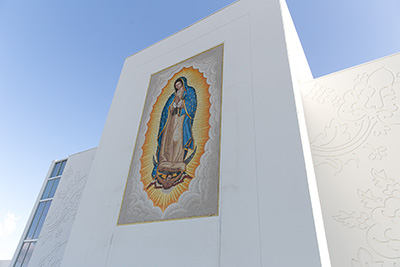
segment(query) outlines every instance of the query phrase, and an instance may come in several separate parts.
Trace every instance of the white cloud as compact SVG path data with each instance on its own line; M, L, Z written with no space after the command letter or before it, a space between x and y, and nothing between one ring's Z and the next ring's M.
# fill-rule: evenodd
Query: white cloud
M4 238L8 237L15 231L16 227L16 223L19 218L19 217L12 213L8 211L6 216L0 223L0 238Z
M8 211L7 214L0 217L0 260L10 260L12 257L16 248L21 234L21 229L20 231L21 226L17 225L17 221L21 218L15 214Z

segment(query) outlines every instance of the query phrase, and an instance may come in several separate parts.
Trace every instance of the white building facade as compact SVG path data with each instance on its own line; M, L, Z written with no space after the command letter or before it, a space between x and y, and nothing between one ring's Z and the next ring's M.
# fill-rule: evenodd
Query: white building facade
M52 164L28 224L10 266L271 266L400 266L399 227L400 173L395 167L395 159L399 158L399 99L400 56L396 55L314 80L312 76L285 2L276 0L265 1L241 0L174 35L126 59L98 148L76 154ZM52 202L42 223L36 223L37 214L47 200ZM55 193L46 193L49 182L57 180L59 184ZM40 233L29 233L35 223L42 226Z

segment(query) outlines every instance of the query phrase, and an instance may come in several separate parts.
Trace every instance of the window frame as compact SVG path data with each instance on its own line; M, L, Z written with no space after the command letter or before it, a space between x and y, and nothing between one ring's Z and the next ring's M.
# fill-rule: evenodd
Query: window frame
M33 254L35 246L36 246L40 236L40 233L44 224L51 207L51 205L56 193L63 174L69 158L65 158L60 160L54 160L51 164L36 201L30 216L26 225L22 236L15 252L10 266L17 267L27 266ZM48 183L54 180L50 188L46 194L52 197L41 198L44 196ZM41 203L44 203L43 207L38 218L37 218L35 226L33 224L35 219ZM26 253L23 256L22 261L20 258L21 253ZM57 184L54 190L54 194L52 194L54 185L56 182ZM46 209L47 203L49 203L47 210L45 214L44 213ZM60 164L56 172L55 171L58 163ZM39 232L37 232L40 222L41 224L39 230ZM35 227L33 231L31 231L31 227ZM26 247L26 252L23 251L24 247ZM30 232L32 236L28 238ZM46 216L42 219L43 214ZM25 262L26 258L29 261ZM59 179L57 182L55 180ZM32 244L33 248L31 249Z

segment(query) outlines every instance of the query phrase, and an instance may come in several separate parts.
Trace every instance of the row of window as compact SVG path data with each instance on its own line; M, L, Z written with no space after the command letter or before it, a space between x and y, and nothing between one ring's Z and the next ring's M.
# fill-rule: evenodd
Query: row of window
M21 267L28 266L29 261L31 257L38 238L43 225L51 204L52 200L54 196L67 161L63 159L63 161L56 162L46 184L45 188L41 197L33 218L16 261L13 267Z

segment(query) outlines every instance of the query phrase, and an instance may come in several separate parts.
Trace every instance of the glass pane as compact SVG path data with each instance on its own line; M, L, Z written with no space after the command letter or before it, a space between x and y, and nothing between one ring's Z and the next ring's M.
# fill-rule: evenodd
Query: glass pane
M33 239L37 239L38 238L42 227L44 223L44 221L47 215L49 208L51 204L51 200L49 201L44 202L45 204L45 206L43 210L42 215L37 225L36 231L34 232Z
M22 267L28 266L28 264L32 255L34 248L36 244L36 242L31 242L29 247L28 250L28 251L22 265Z
M60 180L60 178L55 179L54 180L53 179L54 183L52 187L51 191L48 197L49 198L53 198L55 194L57 188Z
M51 191L52 185L53 187L54 180L49 180L51 181L48 181L43 194L41 198L42 199L44 199L49 198L49 194Z
M27 235L26 238L27 239L32 239L36 228L43 210L46 202L41 202L39 204L33 219Z
M25 257L30 243L24 243L19 254L14 266L17 267L23 266L22 265L23 261Z
M60 169L57 175L59 176L62 175L64 169L67 161L66 160L62 162L61 165Z
M57 162L54 167L54 168L50 177L52 177L56 176L60 168L61 162Z

